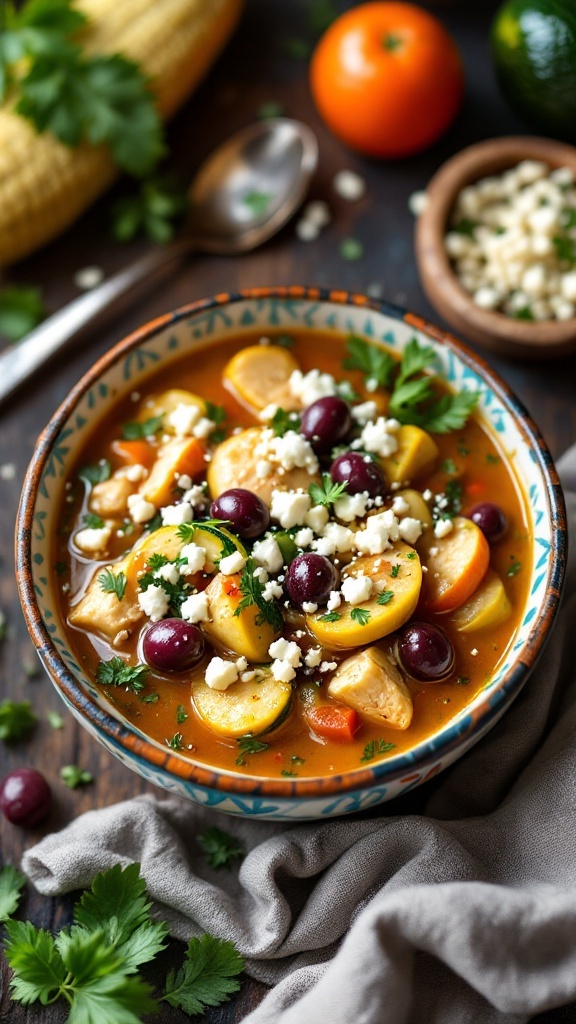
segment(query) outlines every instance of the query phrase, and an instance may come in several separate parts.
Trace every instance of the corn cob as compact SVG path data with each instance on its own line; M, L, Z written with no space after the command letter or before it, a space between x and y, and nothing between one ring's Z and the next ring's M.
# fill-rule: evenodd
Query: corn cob
M67 148L49 134L38 135L32 126L5 106L0 109L0 267L13 263L50 240L72 223L109 185L118 173L106 147L95 147L84 143L73 149ZM225 44L239 17L242 0L79 0L78 7L88 16L90 23L83 35L84 48L92 54L120 53L136 61L151 79L159 110L163 118L168 118L190 94Z

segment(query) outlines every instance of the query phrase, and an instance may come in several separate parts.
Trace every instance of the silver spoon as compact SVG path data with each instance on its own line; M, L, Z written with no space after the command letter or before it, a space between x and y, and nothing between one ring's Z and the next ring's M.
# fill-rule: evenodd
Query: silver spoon
M234 255L252 250L267 240L286 223L303 200L317 164L318 148L315 136L307 126L295 120L279 118L254 124L236 133L216 150L201 167L188 190L189 209L185 234L167 245L153 250L104 282L98 287L74 300L46 320L17 345L0 355L0 404L55 353L76 337L83 327L104 313L108 316L117 308L120 299L132 293L156 271L180 259L194 250L227 255Z

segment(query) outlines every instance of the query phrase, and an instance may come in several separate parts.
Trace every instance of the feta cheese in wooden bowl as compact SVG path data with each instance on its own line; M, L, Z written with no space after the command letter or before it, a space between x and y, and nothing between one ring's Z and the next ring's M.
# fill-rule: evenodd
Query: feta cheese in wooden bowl
M461 334L496 353L525 358L560 357L576 350L576 148L551 140L533 137L507 137L481 142L462 151L443 165L430 182L416 227L416 253L423 288L437 311Z

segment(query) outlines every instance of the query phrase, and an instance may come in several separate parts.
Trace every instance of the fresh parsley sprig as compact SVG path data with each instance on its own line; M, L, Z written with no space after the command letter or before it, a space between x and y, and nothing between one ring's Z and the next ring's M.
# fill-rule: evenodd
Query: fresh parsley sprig
M21 896L21 892L26 880L24 875L11 865L5 865L0 870L0 922L4 922L8 920L18 907Z
M114 593L120 602L123 598L125 593L127 582L127 578L123 571L114 574L110 568L106 568L103 572L98 575L98 582L102 590L106 593Z
M86 482L91 485L106 481L110 478L112 469L110 461L106 459L101 459L98 463L82 467L78 472L78 476Z
M233 835L214 826L198 834L196 838L204 853L207 864L216 871L222 868L229 868L234 860L242 859L245 855L244 845Z
M367 343L357 335L349 334L347 342L347 356L343 362L343 369L360 370L365 376L365 384L369 390L374 390L378 387L389 388L392 382L393 374L397 366L396 360L387 352L378 346Z
M366 763L372 760L376 756L380 754L385 753L395 748L395 744L379 738L378 740L372 740L367 743L360 758L361 763Z
M96 678L101 685L108 686L122 686L137 694L145 688L145 680L148 670L146 665L131 665L127 663L118 655L111 659L100 662L97 669Z
M28 333L43 320L46 314L40 291L36 288L9 286L0 290L0 337L6 338L10 342L17 342ZM0 56L2 48L2 39L0 34ZM0 57L0 76L1 74L1 55Z
M154 435L162 428L163 414L149 418L143 421L130 421L122 425L122 438L125 440L141 440Z
M0 703L0 740L17 740L28 734L35 726L38 720L37 716L33 711L30 701L16 702L9 700L5 700Z
M222 940L205 933L201 938L194 938L189 941L183 966L177 971L172 968L166 979L166 991L162 999L174 1007L178 1007L191 1016L204 1013L206 1006L217 1006L229 999L230 995L241 987L237 977L244 968L243 960L231 941Z
M76 765L64 765L60 770L60 776L65 785L72 789L76 789L77 787L89 784L93 781L93 774L87 770L83 769Z
M275 436L283 436L289 431L293 431L297 432L300 430L301 422L300 418L296 412L289 412L280 407L278 407L268 424L268 426L272 429Z
M321 485L314 482L309 485L308 492L313 504L316 505L322 505L329 508L340 498L346 493L347 487L347 482L334 484L329 473L323 473Z
M239 616L244 610L255 604L258 609L258 613L255 619L256 625L261 625L265 622L269 624L276 630L282 630L283 620L280 609L274 600L266 600L263 596L264 586L254 574L257 567L253 558L249 558L246 563L239 586L243 597L234 612L234 616Z
M175 224L184 217L187 209L186 193L168 178L151 178L141 183L136 194L123 197L115 202L111 211L113 236L120 242L128 241L141 233L160 245L168 242L174 235Z

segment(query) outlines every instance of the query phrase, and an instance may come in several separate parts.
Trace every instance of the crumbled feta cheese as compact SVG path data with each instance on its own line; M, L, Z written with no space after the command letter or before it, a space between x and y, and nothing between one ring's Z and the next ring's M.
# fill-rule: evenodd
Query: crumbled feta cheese
M342 581L341 590L342 596L345 601L352 605L358 605L368 600L372 594L373 586L372 580L361 573L360 575L347 577Z
M199 622L209 620L209 607L208 598L205 592L189 595L181 605L181 615L183 619L193 624Z
M183 495L183 502L189 503L192 507L197 508L206 504L207 500L207 496L204 487L201 485L192 485Z
M256 475L258 479L265 479L273 473L273 466L271 462L265 459L260 459L256 462L255 469Z
M415 216L420 216L428 206L428 196L426 191L420 190L411 194L408 201L408 206L411 213Z
M305 614L311 614L315 613L318 609L318 604L314 602L302 602L302 609Z
M302 217L296 222L295 231L298 238L302 241L307 242L311 242L316 240L320 233L320 227L312 221Z
M327 608L329 612L337 609L341 605L342 599L341 594L337 591L331 591L327 604Z
M303 436L292 430L288 430L283 436L276 437L271 429L266 428L262 432L261 438L255 449L255 454L263 460L276 464L286 471L296 468L304 468L311 474L318 472L318 460L310 444Z
M365 528L355 533L355 544L358 551L367 554L375 555L381 553L389 548L393 542L398 540L400 536L399 523L392 510L388 510L369 517L366 522Z
M329 513L327 508L322 505L315 505L306 514L304 518L304 523L316 533L321 534L329 519Z
M273 418L278 410L280 408L278 404L273 402L264 407L258 414L258 418L263 422L267 422Z
M316 368L304 374L299 369L292 372L289 382L290 391L293 396L301 401L303 407L306 407L320 398L337 394L337 385L334 377L327 373L323 373Z
M401 516L405 514L410 511L410 506L403 496L397 494L393 499L392 506L392 510L396 516Z
M330 671L334 671L337 667L337 663L334 661L328 662L330 661L322 661L319 669L320 673L325 673Z
M561 292L563 297L570 302L576 302L576 271L571 271L562 275L561 280Z
M422 492L422 496L424 500L424 501L428 502L432 501L433 497L433 492L429 489L427 489Z
M280 599L284 594L281 584L275 581L270 581L265 584L262 594L263 599L266 601L270 601L276 599Z
M300 647L293 641L289 641L281 637L271 643L268 649L268 653L271 658L284 661L288 661L293 667L298 667L301 661L301 657L302 653Z
M304 660L306 665L310 668L316 667L321 663L323 655L323 651L321 647L315 648L310 648L307 653Z
M238 679L238 669L235 663L218 657L213 657L206 668L205 675L205 682L210 688L221 691L225 690Z
M193 513L192 506L185 500L180 503L162 508L160 511L163 525L178 526L193 521Z
M304 524L306 514L310 509L311 501L310 496L306 493L272 490L270 513L272 518L278 521L283 528L287 529Z
M401 426L398 420L391 418L380 417L374 422L369 422L364 426L360 438L352 443L352 448L359 448L365 451L377 454L383 457L388 457L396 452L398 448L398 441L397 434Z
M187 474L183 474L177 477L177 487L182 490L186 491L192 488L192 478Z
M248 666L248 662L245 656L241 656L235 662L238 672L241 673L245 672Z
M159 583L158 585L150 585L146 590L138 594L138 603L144 614L154 622L161 620L166 614L169 608L169 598Z
M366 191L366 181L354 171L344 169L336 173L333 180L333 188L340 197L349 201L356 201L362 198Z
M244 568L246 564L246 560L239 550L238 550L220 559L218 568L221 573L225 575L230 575L241 572Z
M14 479L16 474L16 466L12 463L5 463L0 466L0 479L7 481Z
M257 565L264 567L268 572L272 573L279 572L283 564L283 557L280 549L276 541L272 535L266 535L263 539L255 542L252 552L252 556Z
M398 526L400 537L407 543L413 546L422 534L423 530L421 521L415 518L406 516L400 520Z
M194 543L185 544L180 553L180 558L185 564L180 565L180 571L181 575L190 575L202 571L204 568L206 560L206 550L201 546Z
M136 464L129 466L125 469L124 474L125 478L132 483L136 483L140 482L148 477L148 469L144 466L139 464Z
M370 421L375 419L377 412L377 406L375 402L371 400L351 407L351 412L353 419L360 424L365 424Z
M94 289L104 281L104 271L100 266L92 265L80 269L75 272L73 280L76 287L82 291L88 291Z
M310 547L314 539L314 534L312 528L306 527L301 529L295 534L294 539L295 544L300 548Z
M269 578L267 572L262 566L258 566L252 574L253 578L259 580L261 584L267 583Z
M138 494L128 495L127 504L130 516L134 523L139 524L147 522L154 517L157 511L155 505L143 498Z
M477 656L479 652L478 653L478 649L475 648L471 650L470 654L473 656Z
M106 526L98 528L84 528L77 532L74 537L74 543L79 549L88 554L94 554L106 550L112 533L112 527Z
M296 677L296 670L289 662L280 660L274 660L271 665L271 671L274 679L283 682L289 682Z
M180 576L180 567L172 563L168 563L154 571L155 578L174 584L178 583Z
M335 502L334 507L334 513L336 517L348 523L356 518L361 518L365 515L369 496L368 492L362 492L352 495L344 495Z
M355 536L354 531L335 522L329 522L324 529L323 534L323 538L332 541L334 552L341 553L345 553L353 550Z
M438 519L435 524L434 529L434 535L438 538L443 538L449 535L454 529L453 523L451 519Z
M198 406L193 404L179 403L174 410L169 413L166 418L167 425L171 427L177 436L182 437L191 435L194 427L201 418L201 410Z
M208 437L216 427L216 423L208 418L202 416L194 426L192 430L193 436L199 439L204 439Z
M331 213L328 204L322 200L314 200L306 204L303 211L303 218L317 227L320 228L327 226L331 220Z
M240 677L242 682L247 682L251 681L255 678L257 674L255 670L243 671Z

